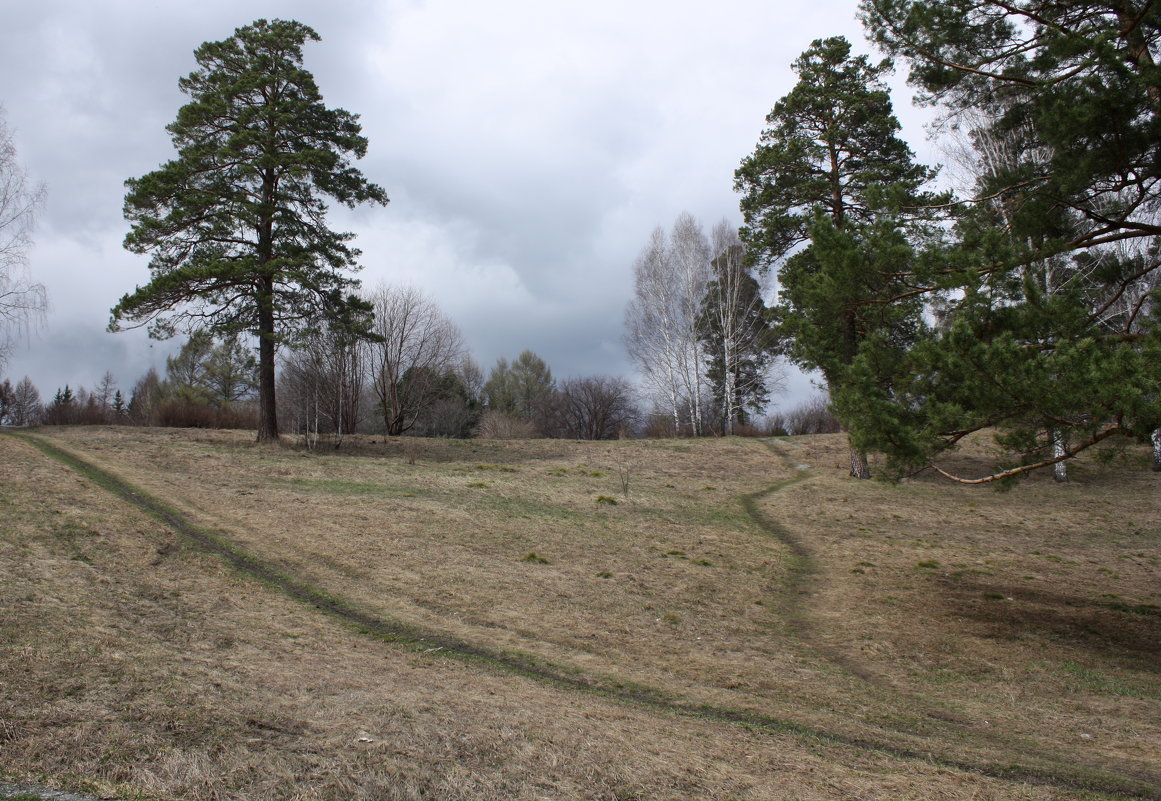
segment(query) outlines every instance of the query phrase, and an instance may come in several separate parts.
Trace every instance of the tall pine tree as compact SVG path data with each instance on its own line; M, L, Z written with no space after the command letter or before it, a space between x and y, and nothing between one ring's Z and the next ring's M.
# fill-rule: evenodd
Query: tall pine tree
M320 39L312 29L296 21L259 20L222 41L205 43L194 52L199 68L178 83L190 99L168 128L179 155L154 172L128 182L124 213L132 228L124 243L130 251L150 255L151 281L122 298L112 311L111 330L126 322L149 326L152 336L170 337L182 323L185 327L206 326L216 333L253 332L259 340L259 441L278 438L275 398L275 348L298 327L320 316L359 318L367 306L352 294L357 282L346 274L357 269L358 251L348 245L352 235L331 231L326 224L327 198L351 206L365 202L386 204L386 194L351 165L351 158L362 158L367 146L355 114L325 106L312 75L302 67L302 45Z
M744 160L735 175L745 222L742 237L752 258L762 265L778 267L779 297L772 311L783 353L800 366L821 371L832 394L836 394L864 342L899 339L899 331L879 332L884 301L908 290L897 281L898 265L886 264L860 250L868 239L882 239L885 218L896 231L907 223L903 215L886 213L889 209L918 208L931 201L920 190L932 173L914 162L913 153L898 136L899 127L882 76L889 67L852 54L850 44L841 37L818 40L793 63L800 81L772 110L755 152ZM870 474L865 453L852 439L850 475L866 479ZM895 315L891 325L897 327L914 317Z

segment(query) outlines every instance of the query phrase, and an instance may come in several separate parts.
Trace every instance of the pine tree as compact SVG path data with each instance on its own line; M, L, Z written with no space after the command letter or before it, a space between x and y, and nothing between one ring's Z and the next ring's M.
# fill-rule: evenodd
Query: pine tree
M947 125L965 125L977 147L1005 151L979 182L949 241L930 246L925 266L909 278L916 287L944 298L943 327L909 354L903 381L864 418L865 445L884 448L901 468L923 466L973 432L993 428L1011 459L1002 469L971 482L1012 478L1065 460L1114 436L1147 441L1161 423L1161 331L1150 315L1161 269L1161 77L1157 64L1161 9L1148 2L1038 2L863 0L863 18L877 43L910 62L912 83L923 91L922 100L943 105Z
M555 381L546 362L531 350L525 350L511 363L501 357L491 371L483 389L489 408L513 414L525 420L536 421L540 412L540 406L551 394L555 387Z
M773 107L755 153L744 159L735 176L746 224L741 233L752 259L762 266L778 266L779 295L772 312L783 353L800 366L821 371L833 396L838 393L863 343L873 340L880 344L900 339L900 331L878 331L880 313L889 300L906 291L898 279L899 267L866 250L870 243L894 239L891 250L898 251L908 221L900 209L916 210L934 200L919 190L932 173L914 162L913 153L898 136L899 127L882 77L889 67L852 54L849 42L840 37L815 41L792 66L800 81ZM870 477L866 454L852 438L851 476ZM891 314L893 327L916 322L914 314Z
M302 45L320 39L312 29L296 21L258 20L222 42L206 42L194 52L199 68L178 83L190 99L168 128L179 155L145 177L129 180L124 213L133 227L124 244L132 252L150 255L151 281L125 297L112 309L112 331L125 322L149 326L153 336L171 337L179 323L205 325L219 335L251 331L259 342L259 441L278 437L275 397L275 348L299 327L323 313L340 318L365 305L351 293L357 283L345 273L356 269L358 252L348 245L352 235L332 231L325 225L326 198L351 206L365 202L386 204L386 194L351 165L350 159L364 156L367 145L355 114L325 107L312 75L302 67Z

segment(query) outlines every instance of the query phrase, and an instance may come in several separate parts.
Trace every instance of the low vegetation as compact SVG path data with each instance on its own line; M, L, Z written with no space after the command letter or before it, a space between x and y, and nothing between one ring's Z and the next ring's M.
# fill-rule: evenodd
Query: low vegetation
M1161 798L1161 682L1161 498L1143 450L1099 470L1079 460L1067 486L1036 475L1008 492L956 486L923 475L898 485L851 481L845 437L588 442L427 440L410 454L399 439L352 437L340 452L259 447L246 432L60 427L0 437L0 685L0 778L141 799L409 798L1054 799ZM623 464L632 464L632 495L621 482ZM978 445L959 458L983 463Z

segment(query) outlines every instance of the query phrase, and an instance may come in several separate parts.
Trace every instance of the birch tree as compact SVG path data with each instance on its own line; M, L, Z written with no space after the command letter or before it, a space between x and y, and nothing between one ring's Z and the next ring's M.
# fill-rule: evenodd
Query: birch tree
M355 432L364 415L365 362L363 338L351 329L322 323L307 337L301 339L293 350L286 351L282 360L280 387L285 398L279 404L290 413L296 432L303 434L309 446L325 431L333 436L335 447L341 447L344 437ZM226 377L219 373L216 377L222 380Z
M630 356L638 366L649 390L672 418L674 430L680 432L688 425L688 430L696 436L702 433L704 417L704 398L707 387L704 349L698 335L698 320L707 285L712 279L711 248L702 228L690 214L684 213L677 218L668 238L661 228L656 228L634 266L634 296L627 307L625 321L625 343Z
M719 410L723 434L732 434L736 424L745 422L748 411L761 412L769 396L769 382L772 363L772 343L760 283L751 272L737 230L723 219L712 230L712 281L708 284L698 322L699 334L705 353L707 373Z
M37 211L45 196L44 187L33 184L18 159L13 137L0 110L0 365L4 362L10 347L36 321L43 316L47 308L47 294L44 285L31 279L28 268L28 252L32 245L32 235Z

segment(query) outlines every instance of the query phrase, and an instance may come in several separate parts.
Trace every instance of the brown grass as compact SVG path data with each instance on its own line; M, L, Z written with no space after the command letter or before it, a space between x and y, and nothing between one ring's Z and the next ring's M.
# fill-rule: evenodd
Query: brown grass
M6 513L0 551L0 763L13 775L161 798L750 798L755 799L1084 798L1076 784L1143 790L1161 774L1158 671L1161 595L1158 479L1139 465L1102 472L1081 464L1067 487L1036 478L1005 494L920 479L897 486L844 479L842 441L832 437L795 438L768 446L752 440L563 443L556 441L425 441L420 453L406 453L404 442L355 440L337 454L255 446L241 433L84 428L40 432L259 558L365 612L483 647L547 660L607 693L594 694L368 637L194 550L159 523L12 437L0 438L0 500ZM748 726L677 714L657 704L617 701L620 686L736 718L747 712L767 725ZM632 464L630 496L620 475Z

